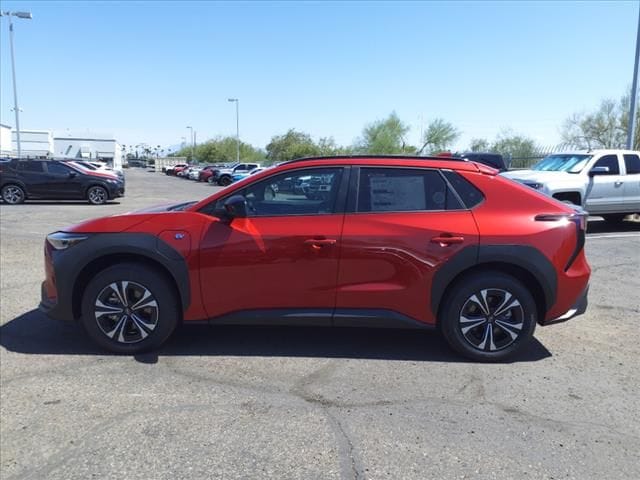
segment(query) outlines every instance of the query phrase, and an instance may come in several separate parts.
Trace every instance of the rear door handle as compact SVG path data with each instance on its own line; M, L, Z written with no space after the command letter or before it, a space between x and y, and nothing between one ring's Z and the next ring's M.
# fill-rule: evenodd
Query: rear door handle
M443 246L447 246L453 244L459 244L464 242L464 237L460 236L455 236L447 235L443 235L437 236L432 238L430 242L439 244Z
M332 246L336 244L337 243L336 239L309 239L304 241L305 245L309 245L312 248L317 250L328 246Z
M615 186L620 186L624 183L621 181L616 181L615 184Z

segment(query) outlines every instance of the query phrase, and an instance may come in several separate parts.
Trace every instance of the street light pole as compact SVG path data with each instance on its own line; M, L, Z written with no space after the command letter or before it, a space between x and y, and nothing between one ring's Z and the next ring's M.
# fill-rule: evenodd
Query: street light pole
M191 149L191 153L192 153L191 157L191 161L193 161L195 152L194 153L195 147L194 142L195 144L194 135L193 126L188 126L185 128L190 129Z
M13 85L15 118L16 124L16 132L17 150L18 158L21 158L21 140L20 135L19 112L17 91L15 63L14 44L14 32L12 18L14 16L25 19L32 19L32 14L29 12L15 12L5 11L0 13L3 16L9 16L10 47Z
M636 46L635 55L634 70L631 94L631 100L628 125L627 148L629 150L633 149L634 134L636 127L636 96L638 88L638 64L640 56L640 8L639 10L639 14Z
M238 164L240 161L240 150L239 127L239 99L235 98L229 98L228 101L231 102L235 102L236 106L236 135L237 151L236 160Z

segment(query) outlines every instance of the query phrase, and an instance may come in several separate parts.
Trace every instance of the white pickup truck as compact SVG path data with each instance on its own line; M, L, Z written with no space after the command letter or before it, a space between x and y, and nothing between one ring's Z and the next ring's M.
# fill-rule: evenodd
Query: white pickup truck
M501 173L502 175L527 185L559 200L581 206L591 214L601 216L608 222L620 222L627 214L640 213L640 152L625 150L593 150L586 151L559 153L546 156L530 170L515 170Z

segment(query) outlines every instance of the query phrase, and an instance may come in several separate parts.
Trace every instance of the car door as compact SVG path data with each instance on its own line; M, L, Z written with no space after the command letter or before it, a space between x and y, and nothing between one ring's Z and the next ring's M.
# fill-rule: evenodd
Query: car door
M70 167L59 162L51 161L46 162L47 175L47 179L46 183L49 197L59 199L76 199L83 198L84 194L83 190L83 186L85 175Z
M625 209L629 212L640 212L640 155L633 153L635 154L624 154L625 173L624 188Z
M350 191L342 238L341 256L338 277L336 307L334 323L350 325L356 317L394 318L398 315L425 323L433 323L435 319L431 313L430 295L434 274L442 266L467 247L478 245L478 231L472 215L460 202L438 170L413 168L363 167L352 171L352 190L357 184L357 193L352 195Z
M335 302L335 292L348 170L342 167L299 169L257 181L240 191L234 191L219 201L214 208L219 209L230 196L241 194L246 199L248 210L247 218L236 218L229 223L214 220L203 234L200 247L200 272L204 305L209 317L225 322L234 314L246 319L259 312L262 320L270 316L273 323L289 323L292 318L307 324L329 325ZM304 195L280 191L278 184L293 181L301 176L312 174L329 180L331 192L323 199L311 199Z
M585 197L585 207L589 213L598 213L617 212L624 204L624 176L621 172L620 163L620 157L616 154L606 154L602 156L592 165L591 170L596 167L606 167L609 171L593 175L590 174Z
M47 176L45 170L44 161L34 160L18 160L16 163L16 169L18 177L24 184L26 188L28 197L41 197L46 196L47 188L46 189Z

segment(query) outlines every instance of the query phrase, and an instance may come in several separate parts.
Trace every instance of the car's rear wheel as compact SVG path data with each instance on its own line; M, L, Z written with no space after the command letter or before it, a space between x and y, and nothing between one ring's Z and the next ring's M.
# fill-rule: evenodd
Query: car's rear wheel
M227 186L231 184L232 183L232 179L230 176L226 175L224 176L223 176L218 180L218 184L221 186Z
M98 186L91 186L87 191L87 199L91 204L96 205L100 205L106 203L108 199L108 193L104 187Z
M19 204L24 202L26 197L24 190L18 185L10 184L12 185L6 185L2 188L1 193L2 198L5 203L10 204Z
M445 298L439 321L441 330L451 347L468 358L480 361L502 361L520 351L530 340L534 332L537 318L537 308L533 297L526 287L514 277L498 272L475 273L464 277L452 287Z
M169 282L162 273L146 266L128 263L115 265L98 273L88 284L82 299L82 323L89 336L103 348L116 353L134 354L159 347L171 334L178 323L179 311L176 293Z

